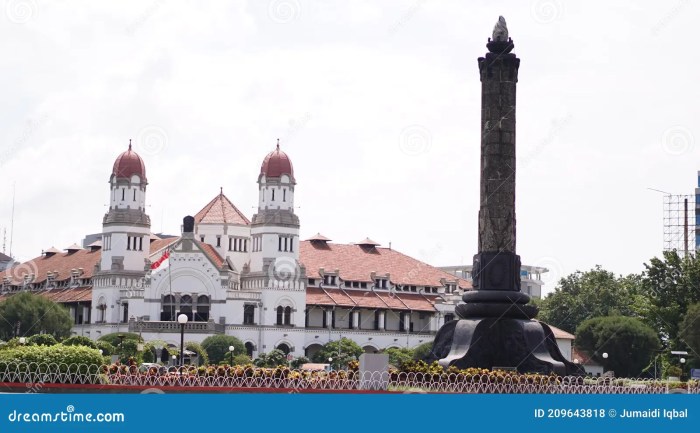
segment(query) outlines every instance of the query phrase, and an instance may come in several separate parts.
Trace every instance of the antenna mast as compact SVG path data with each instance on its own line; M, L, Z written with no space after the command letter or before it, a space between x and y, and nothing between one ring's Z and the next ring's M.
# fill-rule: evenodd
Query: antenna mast
M9 256L13 258L12 251L13 240L14 220L15 203L16 187L16 183L17 182L13 183L13 196L12 203L11 220L10 235L9 252Z

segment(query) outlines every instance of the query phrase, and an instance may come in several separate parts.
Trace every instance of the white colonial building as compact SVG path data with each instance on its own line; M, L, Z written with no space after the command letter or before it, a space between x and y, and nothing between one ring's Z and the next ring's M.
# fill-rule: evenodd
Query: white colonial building
M257 212L249 219L221 192L192 217L184 218L181 236L162 238L151 233L150 217L146 214L147 177L144 161L130 148L117 157L109 177L110 206L103 219L102 235L83 247L73 245L61 251L51 247L36 258L0 272L1 290L0 299L22 290L32 290L67 306L74 320L74 333L96 339L109 332L138 332L147 340L179 341L180 326L175 319L181 314L187 315L186 341L200 341L215 333L235 336L244 342L251 357L278 348L295 356L311 355L325 343L344 337L354 340L369 353L391 347L413 347L431 340L441 325L455 318L454 309L463 291L471 289L471 282L366 239L352 244L338 244L319 234L302 242L299 238L300 221L294 210L296 180L291 160L278 146L264 158L257 181L259 193ZM560 332L556 336L563 353L571 354L572 335Z

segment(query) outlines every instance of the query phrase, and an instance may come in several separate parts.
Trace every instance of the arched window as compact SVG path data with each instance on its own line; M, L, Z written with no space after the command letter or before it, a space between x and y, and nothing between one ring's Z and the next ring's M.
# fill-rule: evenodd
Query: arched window
M194 320L197 321L203 321L205 322L209 320L210 306L210 301L208 296L204 295L200 295L197 299L197 303L196 312Z
M287 325L291 325L291 314L292 310L290 306L288 306L284 308L284 324Z
M290 347L286 343L282 343L275 348L281 351L286 355L290 353L291 351Z
M253 357L254 347L253 343L249 342L246 342L245 344L245 348L248 356L252 359Z
M282 306L278 306L276 310L277 314L277 318L276 323L278 325L283 325L283 321L284 309Z
M175 320L175 299L173 295L167 295L163 297L161 309L161 321L171 321Z
M192 297L189 295L183 295L180 299L180 310L179 308L180 313L178 314L186 314L189 320L194 320L192 316L193 311L192 310Z

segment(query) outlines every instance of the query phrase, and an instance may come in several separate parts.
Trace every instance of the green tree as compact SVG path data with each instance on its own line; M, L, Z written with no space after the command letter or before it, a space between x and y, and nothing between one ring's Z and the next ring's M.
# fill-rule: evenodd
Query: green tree
M690 306L685 314L680 326L680 337L685 344L690 350L696 360L700 357L700 331L700 303L697 303Z
M342 339L329 342L323 346L313 355L312 360L317 363L329 363L329 358L332 358L331 364L334 369L343 369L347 367L348 362L355 360L363 353L363 349L356 343L352 340L343 337Z
M618 377L638 377L642 371L651 361L655 352L660 348L660 342L654 330L637 318L620 316L592 318L582 322L576 330L576 347L592 354L592 358L603 366L607 370L613 370ZM607 353L608 357L604 358L602 353Z
M0 339L9 340L15 333L19 323L19 335L31 335L43 333L49 334L57 338L63 338L69 336L73 323L70 315L65 307L39 295L28 292L20 292L0 302L0 317L4 318L0 322Z
M389 355L389 363L395 367L400 368L405 363L413 360L414 354L414 350L407 348L400 348L392 347L384 350L383 352Z
M663 258L652 258L649 264L645 264L646 270L642 278L643 288L650 304L645 320L656 330L667 347L672 349L685 346L681 340L680 327L686 313L691 305L700 302L700 261L695 255L690 255L686 258L680 257L676 251L663 252Z
M291 362L290 364L292 369L299 369L305 364L310 363L310 360L305 356L299 356L301 357L294 358Z
M234 346L234 354L243 354L247 353L244 345L238 338L227 335L213 335L215 336L210 336L204 339L201 345L207 353L211 364L218 364L222 361L227 361L229 360L224 358L229 351L229 346Z
M252 359L246 354L238 354L233 357L233 365L248 365L253 363Z
M278 349L274 349L268 353L261 353L253 362L254 365L258 367L269 367L271 368L279 366L286 366L287 362L285 353Z
M433 341L429 341L421 344L415 347L413 351L413 360L424 360L428 358L432 351Z
M575 331L578 325L588 319L595 317L618 315L637 317L641 315L637 309L642 301L641 280L639 276L617 277L612 273L597 266L589 271L585 272L578 271L561 279L554 291L541 301L539 319L547 323L571 333Z

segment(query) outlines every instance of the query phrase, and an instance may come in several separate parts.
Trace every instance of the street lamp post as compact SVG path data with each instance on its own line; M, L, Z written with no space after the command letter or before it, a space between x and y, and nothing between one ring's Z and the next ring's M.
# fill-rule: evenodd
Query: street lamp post
M332 364L333 359L334 358L330 357L328 359L331 370L333 369Z
M681 370L681 374L680 378L682 382L683 381L684 373L684 366L686 362L686 359L683 357L680 358Z
M230 347L229 345L230 359L230 364L232 367L233 363L233 355L235 348L232 344Z
M180 367L184 366L184 336L185 326L188 321L188 316L185 314L180 314L178 317L178 323L180 324L181 330L181 334L180 357Z

